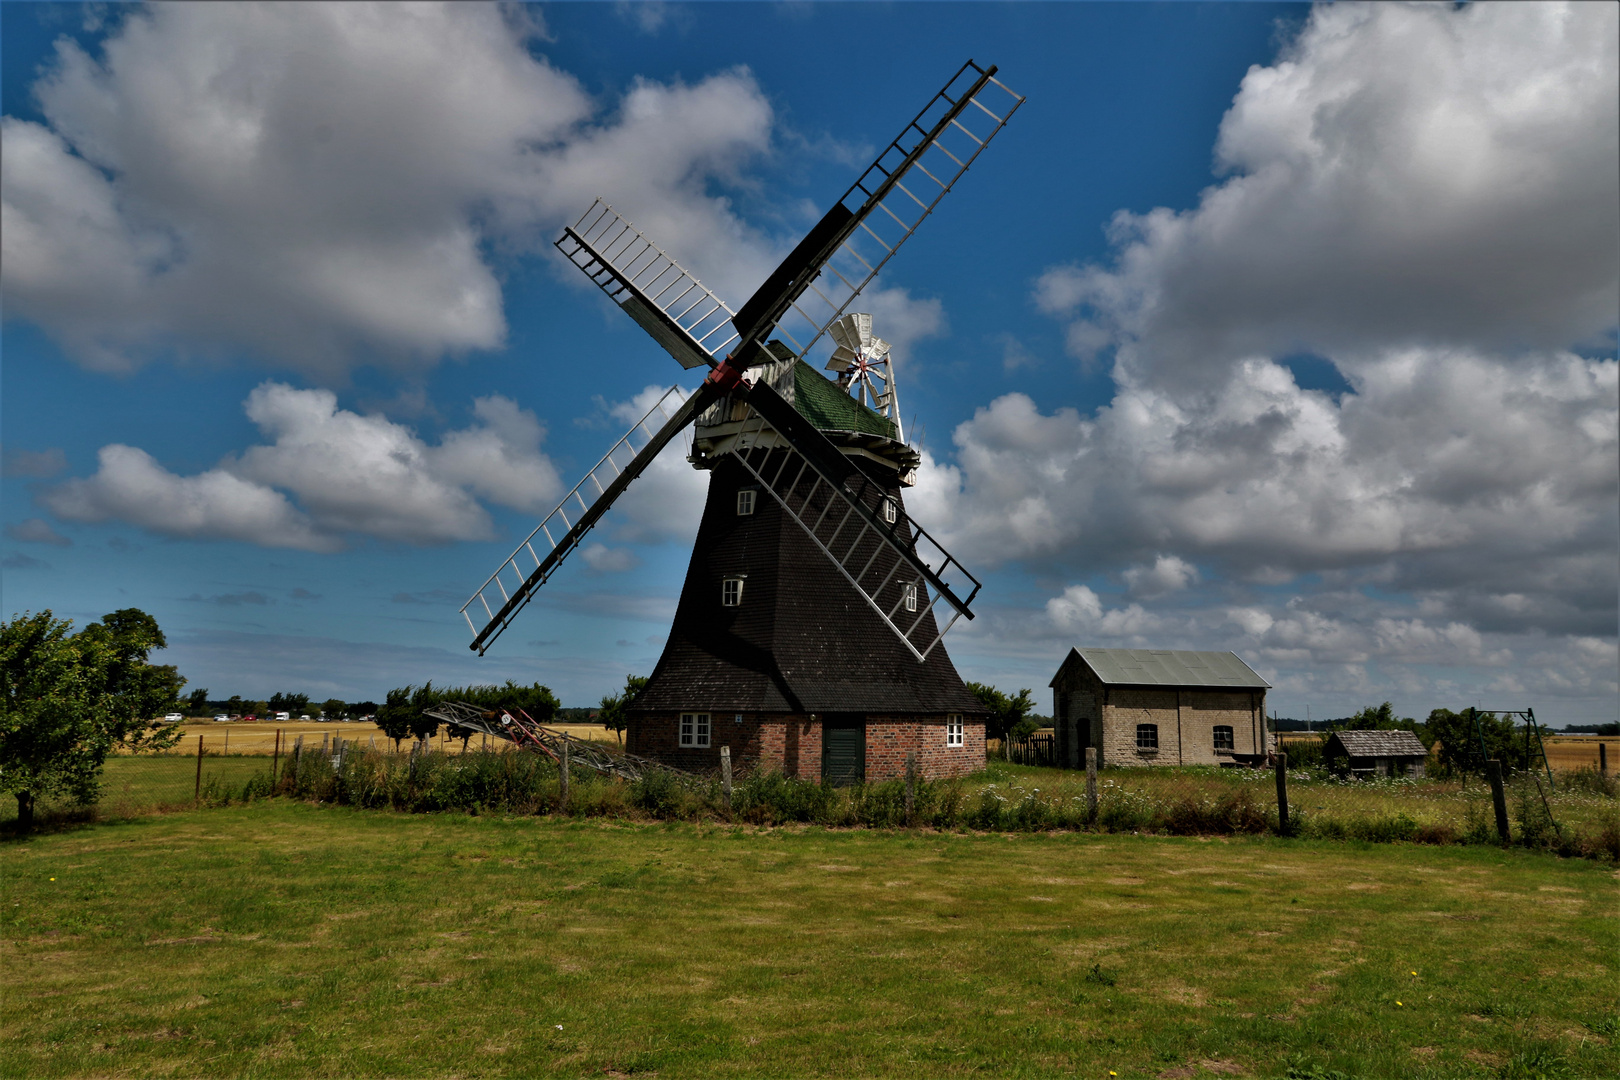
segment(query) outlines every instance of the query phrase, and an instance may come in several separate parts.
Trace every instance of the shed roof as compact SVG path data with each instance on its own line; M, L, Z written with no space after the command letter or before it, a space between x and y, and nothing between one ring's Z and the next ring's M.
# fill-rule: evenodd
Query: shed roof
M1329 740L1329 745L1336 739L1350 757L1383 757L1426 756L1428 751L1413 732L1406 730L1341 730L1333 733Z
M1234 653L1227 651L1188 651L1088 648L1073 648L1068 660L1079 657L1105 685L1140 685L1263 689L1271 686ZM1051 685L1058 681L1055 675Z

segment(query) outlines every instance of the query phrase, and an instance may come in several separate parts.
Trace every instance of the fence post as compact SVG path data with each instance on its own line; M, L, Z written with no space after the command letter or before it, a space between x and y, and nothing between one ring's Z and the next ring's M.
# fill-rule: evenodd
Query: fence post
M275 737L271 775L271 781L273 786L277 776L277 770L279 762L279 753L281 745L282 730L278 728L275 733Z
M200 803L200 783L203 759L203 735L199 734L198 739L196 774L194 789L194 804Z
M1279 819L1279 830L1282 836L1290 835L1289 808L1287 790L1287 752L1279 752L1275 757L1275 769L1277 800Z
M564 739L560 767L560 809L562 813L568 813L569 797L570 765L570 748L567 740Z
M1088 825L1095 825L1098 815L1098 789L1097 785L1098 775L1097 747L1087 747L1085 752L1086 766L1086 787L1087 819Z
M914 824L916 774L916 756L914 752L907 754L906 763L906 791L905 800L906 826L911 828Z
M1487 764L1487 776L1491 789L1495 813L1496 826L1500 841L1505 845L1510 843L1510 831L1503 784L1502 767L1499 759L1488 759Z
M732 804L732 767L731 748L727 745L721 747L720 752L723 792L725 808L729 814Z
M1608 773L1607 748L1605 743L1599 743L1598 747L1599 755L1599 770L1601 775L1606 777Z

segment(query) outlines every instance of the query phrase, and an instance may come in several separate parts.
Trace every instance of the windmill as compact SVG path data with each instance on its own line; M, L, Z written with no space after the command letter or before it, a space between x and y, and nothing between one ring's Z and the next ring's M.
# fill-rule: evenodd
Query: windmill
M918 754L924 775L964 771L983 739L982 712L939 645L946 631L970 611L980 583L905 513L900 488L912 486L921 455L905 442L888 344L873 335L872 315L851 309L857 297L999 132L1023 99L970 59L881 153L744 304L734 310L601 198L562 234L555 246L684 367L712 369L693 394L673 387L618 441L462 607L475 651L483 655L627 488L680 432L694 427L690 463L711 473L708 499L672 632L658 666L631 710L630 751L684 767L705 767L723 744L792 774L847 777L898 772L905 754ZM818 373L810 359L828 353L837 382Z

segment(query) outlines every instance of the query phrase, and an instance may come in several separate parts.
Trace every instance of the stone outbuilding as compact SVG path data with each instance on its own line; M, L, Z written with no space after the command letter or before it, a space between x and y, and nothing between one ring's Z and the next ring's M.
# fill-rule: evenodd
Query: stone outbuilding
M1363 778L1386 777L1424 777L1428 751L1413 732L1406 730L1343 730L1332 732L1324 747L1324 761L1331 768L1347 769L1350 774Z
M1265 724L1265 692L1271 685L1232 652L1073 648L1052 680L1058 762L1065 767L1084 768L1086 747L1097 747L1100 766L1219 765L1254 765L1263 763L1272 745Z

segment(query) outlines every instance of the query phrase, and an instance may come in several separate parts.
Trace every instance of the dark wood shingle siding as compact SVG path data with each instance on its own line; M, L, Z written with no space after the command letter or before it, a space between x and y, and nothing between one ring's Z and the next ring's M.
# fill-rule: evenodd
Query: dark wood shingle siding
M668 643L647 687L631 708L638 712L708 709L737 712L932 714L984 715L983 708L962 682L941 643L921 664L768 493L759 492L753 516L736 515L736 492L754 481L729 455L716 462L690 566ZM888 494L904 516L904 502L893 471L862 460L860 464L878 483L871 497ZM721 579L734 573L748 574L741 607L721 607ZM932 637L932 614L924 619ZM898 599L900 584L888 587Z

